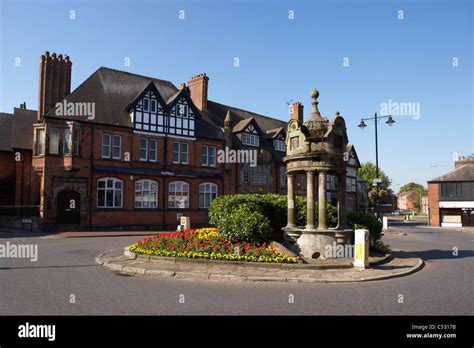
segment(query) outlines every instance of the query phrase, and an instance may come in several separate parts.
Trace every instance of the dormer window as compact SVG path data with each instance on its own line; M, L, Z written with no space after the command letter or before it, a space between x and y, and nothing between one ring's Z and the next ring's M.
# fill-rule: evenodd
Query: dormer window
M192 109L185 98L181 98L176 105L172 110L169 119L169 133L181 136L189 136L193 137L195 134L195 117L194 113Z
M242 144L252 146L259 147L259 138L258 133L254 126L251 123L242 134L241 132L241 137L240 137Z
M190 100L184 94L179 94L171 101L166 102L161 97L156 89L152 86L144 92L142 96L133 102L134 106L131 114L131 118L133 122L134 129L141 132L152 133L167 133L171 135L190 137L195 137L196 114Z
M279 139L275 139L273 142L273 143L275 150L285 152L286 150L285 146L285 142L284 141Z

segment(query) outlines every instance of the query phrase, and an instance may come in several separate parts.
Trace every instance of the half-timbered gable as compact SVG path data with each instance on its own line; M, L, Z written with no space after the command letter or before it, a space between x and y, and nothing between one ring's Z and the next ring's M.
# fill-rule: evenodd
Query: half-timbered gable
M168 133L172 135L191 137L195 137L196 133L196 120L199 116L199 111L194 105L192 101L185 91L181 90L176 96L174 96L168 105L169 113Z

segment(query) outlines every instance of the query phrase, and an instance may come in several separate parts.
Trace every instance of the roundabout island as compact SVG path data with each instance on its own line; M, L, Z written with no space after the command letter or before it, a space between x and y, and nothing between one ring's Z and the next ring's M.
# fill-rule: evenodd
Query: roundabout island
M210 227L192 230L189 216L182 216L176 232L162 233L139 241L122 249L109 250L96 257L97 262L122 274L165 275L189 279L301 282L353 282L386 279L410 274L422 268L424 262L415 256L399 251L391 251L382 241L382 223L373 214L357 211L347 213L346 200L347 147L348 138L344 119L338 111L331 121L319 113L318 104L319 91L312 89L312 111L308 120L303 122L302 116L290 120L287 127L285 144L286 152L283 162L286 166L287 194L237 194L215 197L208 209ZM337 204L327 204L327 178L329 174L338 179ZM297 175L306 177L306 197L296 195L295 184Z

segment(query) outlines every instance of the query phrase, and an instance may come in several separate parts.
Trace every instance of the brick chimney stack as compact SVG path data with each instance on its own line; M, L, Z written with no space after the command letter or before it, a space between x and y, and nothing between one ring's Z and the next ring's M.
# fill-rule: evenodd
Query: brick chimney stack
M204 73L193 77L187 82L188 90L193 101L196 106L201 110L207 109L208 91L208 82L209 78L206 75L206 73Z
M474 154L471 155L471 156L464 157L466 156L460 156L455 162L455 169L457 169L464 165L469 164L474 164Z
M304 116L303 113L304 105L299 102L293 102L291 105L291 119L293 119L297 120L301 123L303 123Z
M65 97L70 93L71 81L71 71L72 63L67 56L60 54L57 56L55 52L51 56L47 50L40 58L39 81L38 121L42 119L44 115L54 108L54 105Z

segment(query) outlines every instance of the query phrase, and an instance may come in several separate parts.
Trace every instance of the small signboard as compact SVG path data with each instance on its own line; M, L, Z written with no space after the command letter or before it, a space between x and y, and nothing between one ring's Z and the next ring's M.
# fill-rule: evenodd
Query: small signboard
M180 225L182 225L183 226L185 230L190 229L190 217L184 216L182 216L180 221Z
M25 229L25 225L29 225L29 230L32 231L33 225L33 219L29 218L22 218L21 222L22 224L22 230Z

